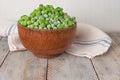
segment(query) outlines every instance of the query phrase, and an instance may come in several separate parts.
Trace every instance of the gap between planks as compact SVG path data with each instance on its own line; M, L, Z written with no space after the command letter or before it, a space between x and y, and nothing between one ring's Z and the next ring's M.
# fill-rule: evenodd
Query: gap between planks
M120 58L118 57L120 56L119 53L119 49L120 45L119 47L120 43L119 41L120 39L120 35L119 37L120 33L117 34L117 33L108 33L113 40L113 42L110 48L107 53L101 56L97 57L96 57L93 59L92 60L93 63L96 71L99 76L99 79L102 80L107 80L105 79L114 80L120 80L119 74L120 76L119 72L120 68L119 70L119 64L120 66L119 62ZM116 36L114 35L116 34Z
M63 54L56 58L52 59L51 58L48 62L48 73L47 80L99 80L97 77L92 65L90 61L90 59L86 58L73 56L69 54L65 53L63 53Z
M46 71L46 80L48 80L48 58L47 60Z
M0 52L1 50L0 55L0 69L3 64L9 53L10 52L8 46L6 46L7 44L7 38L4 38L0 36L0 46L3 46L1 47L0 48Z
M0 70L0 80L46 80L46 65L47 67L46 63L48 61L45 59L35 57L31 52L27 51L21 51L17 52L10 52L9 56L7 58L2 66Z
M1 35L0 37L0 41L2 39Z
M10 52L9 50L7 54L0 65L0 69L1 68L5 61L8 56L8 55Z
M20 78L20 74L21 76L24 71L27 74L29 75L25 76L22 76L23 79L28 80L32 80L32 79L39 80L39 79L43 80L47 80L47 75L46 71L47 73L46 67L48 66L45 64L49 64L46 62L48 62L47 60L38 58L31 54L31 52L27 51L14 52L10 52L8 47L7 44L7 38L0 37L0 46L3 46L1 47L0 48L1 49L0 56L1 56L0 61L0 80L8 80L7 78L9 78L9 80L15 80L17 79L15 79L17 75L18 79L17 80L21 80ZM25 65L29 65L29 67L27 66L28 67L23 66L26 68L22 68L22 65L20 70L20 71L17 72L19 66L17 66L21 64L21 66L24 61ZM26 63L29 63L29 60L33 62L29 64ZM36 65L32 65L36 63L37 63L39 64ZM29 74L28 73L30 70L31 72ZM17 61L15 62L13 64L13 61ZM9 74L9 71L13 71L11 72ZM31 74L31 79L29 77ZM12 66L16 66L17 67L12 67ZM31 68L31 67L33 67L32 71ZM37 74L34 73L37 71ZM35 67L37 66L37 68L33 68ZM21 73L19 72L22 71ZM15 72L15 76L14 74ZM27 70L24 70L25 69Z
M92 65L95 73L98 79L99 80L100 80L99 76L97 72L93 63L92 59L90 59Z

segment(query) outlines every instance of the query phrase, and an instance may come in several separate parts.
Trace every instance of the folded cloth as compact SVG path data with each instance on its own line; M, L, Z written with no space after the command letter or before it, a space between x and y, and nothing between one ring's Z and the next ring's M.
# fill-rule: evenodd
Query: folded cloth
M96 56L101 55L108 51L109 48L112 42L112 39L105 33L99 29L91 25L80 23L78 23L77 32L76 37L71 47L67 50L66 51L67 53L77 56L81 56L85 57L92 58Z
M77 32L75 40L74 39L73 43L70 48L66 50L66 53L72 54L72 55L85 57L92 58L96 56L104 54L109 48L112 42L111 38L105 33L99 29L91 25L86 24L82 23L78 23L77 26ZM14 51L25 50L26 48L25 49L21 42L19 38L17 24L15 21L14 24L11 24L11 22L5 21L3 24L2 22L3 26L0 22L0 36L8 36L8 43L10 51Z

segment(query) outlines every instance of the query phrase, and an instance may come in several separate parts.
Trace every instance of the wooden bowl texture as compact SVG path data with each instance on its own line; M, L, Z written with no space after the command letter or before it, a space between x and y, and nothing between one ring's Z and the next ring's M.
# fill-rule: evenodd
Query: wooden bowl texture
M23 26L18 23L17 26L18 24L18 31L20 39L25 48L26 48L32 52L33 52L34 55L41 58L52 58L56 57L66 50L71 45L76 33L76 24L72 27L67 28L63 29L51 30L37 30L28 28Z

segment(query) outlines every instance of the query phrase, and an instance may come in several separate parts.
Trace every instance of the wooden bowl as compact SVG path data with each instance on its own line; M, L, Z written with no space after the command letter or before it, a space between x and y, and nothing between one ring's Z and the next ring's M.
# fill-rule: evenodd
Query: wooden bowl
M59 55L63 52L71 45L73 40L75 36L76 30L76 24L72 27L67 28L63 29L53 30L37 30L28 28L23 26L18 23L17 26L18 24L18 31L20 39L25 48L26 48L32 52L33 52L35 56L45 58L51 58L55 57Z

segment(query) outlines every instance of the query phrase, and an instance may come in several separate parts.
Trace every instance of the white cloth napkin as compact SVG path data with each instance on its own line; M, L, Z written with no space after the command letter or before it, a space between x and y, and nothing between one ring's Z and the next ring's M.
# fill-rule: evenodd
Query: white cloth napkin
M76 37L72 45L69 49L66 50L67 53L77 56L88 57L88 58L92 58L96 56L104 54L109 48L112 42L111 38L105 33L99 29L91 25L86 24L82 23L78 23L77 26L77 32ZM17 22L11 21L0 21L0 36L8 36L8 43L10 51L14 51L25 50L24 46L22 44L20 41L18 33L17 24Z

